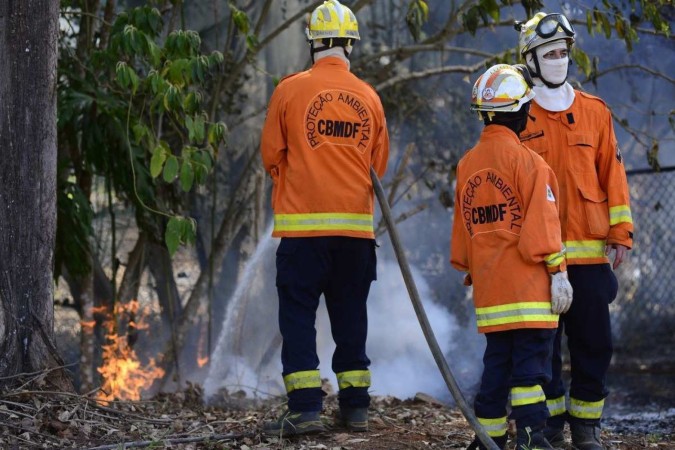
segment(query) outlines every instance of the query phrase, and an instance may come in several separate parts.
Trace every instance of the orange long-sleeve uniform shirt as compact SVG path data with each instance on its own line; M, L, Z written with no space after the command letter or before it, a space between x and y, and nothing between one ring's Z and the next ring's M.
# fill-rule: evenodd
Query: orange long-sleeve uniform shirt
M275 89L269 104L261 141L261 155L265 169L273 179L272 206L274 213L273 237L347 236L361 238L374 238L373 216L374 210L374 192L370 175L371 165L381 178L386 170L389 148L389 141L383 107L375 90L350 72L345 62L336 57L326 57L319 60L308 70L284 78Z
M633 238L633 225L630 207L629 192L623 161L614 132L611 114L603 101L597 97L575 90L575 98L570 108L561 112L548 112L534 101L529 114L536 119L528 121L527 129L520 134L521 141L544 158L556 174L560 188L560 215L563 240L567 247L567 264L596 264L608 262L604 247L609 244L620 244L631 249Z
M456 269L468 272L473 283L478 331L484 333L523 328L557 328L558 315L551 313L550 273L565 270L564 250L561 240L557 201L558 187L555 175L543 159L520 143L516 134L505 126L489 125L484 128L477 144L462 157L457 168L454 214L451 244L451 263Z

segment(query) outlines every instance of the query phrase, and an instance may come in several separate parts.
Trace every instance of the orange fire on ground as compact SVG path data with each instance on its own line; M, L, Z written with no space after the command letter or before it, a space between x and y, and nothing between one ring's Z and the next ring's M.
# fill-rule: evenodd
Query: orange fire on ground
M127 333L118 329L118 318L128 317L128 329L139 331L149 328L144 320L148 315L148 308L141 310L137 299L125 304L116 304L114 316L105 321L104 326L106 333L106 342L103 346L103 365L97 369L103 379L102 386L97 396L98 401L127 400L140 400L142 393L150 387L155 380L164 376L165 370L156 366L155 358L150 358L147 364L142 365L134 349L129 345Z
M205 328L206 327L202 327L202 331L199 337L198 348L197 363L199 368L203 367L207 364L209 360L209 356L204 354L209 350L206 347L206 338L207 332Z

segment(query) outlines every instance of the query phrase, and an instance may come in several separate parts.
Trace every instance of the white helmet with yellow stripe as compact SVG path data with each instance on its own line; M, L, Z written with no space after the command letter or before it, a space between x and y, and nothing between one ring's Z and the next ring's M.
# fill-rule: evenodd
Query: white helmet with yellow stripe
M482 75L478 78L473 87L471 99L471 110L475 111L498 112L518 112L522 106L534 98L534 93L523 72L514 66L503 64L499 64L491 67Z
M360 40L357 21L353 12L347 7L343 5L337 0L328 0L319 6L311 13L306 30L307 39L311 41L313 40L337 38L345 38L349 40Z

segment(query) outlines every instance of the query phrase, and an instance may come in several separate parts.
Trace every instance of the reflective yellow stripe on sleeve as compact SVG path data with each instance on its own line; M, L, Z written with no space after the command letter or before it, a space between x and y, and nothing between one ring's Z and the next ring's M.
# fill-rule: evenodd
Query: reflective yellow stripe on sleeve
M550 414L552 416L560 415L566 412L565 400L565 396L563 396L553 399L547 399L546 403Z
M476 317L478 326L480 327L500 325L518 322L558 322L558 315L552 314L551 310L551 306L549 302L522 302L512 304L486 307L480 308L476 308Z
M615 225L619 223L633 223L631 211L629 206L625 205L621 205L619 206L614 206L609 208L609 215L610 225Z
M350 387L370 387L371 383L371 375L369 370L357 370L353 371L340 372L336 374L338 382L339 389L344 389Z
M567 258L570 259L593 258L601 258L605 256L605 250L606 240L585 240L583 241L567 241L565 242Z
M505 416L503 417L490 419L486 418L476 417L485 430L490 437L498 437L505 436L507 431L507 417Z
M565 257L566 252L566 248L563 244L560 252L553 253L547 256L545 259L547 266L551 266L551 267L560 265L563 261Z
M373 232L373 216L369 214L331 213L309 213L307 214L275 214L274 219L274 231L318 231L335 230L360 231Z
M315 388L321 388L321 382L319 370L311 370L307 371L301 371L288 374L283 377L287 393L289 393L296 389Z
M519 387L515 387L511 388L511 405L515 407L516 406L532 405L537 403L544 402L546 399L544 392L540 385L533 385L535 386Z
M570 401L570 408L569 412L572 417L584 419L601 419L604 405L604 399L596 402L589 402L571 398Z

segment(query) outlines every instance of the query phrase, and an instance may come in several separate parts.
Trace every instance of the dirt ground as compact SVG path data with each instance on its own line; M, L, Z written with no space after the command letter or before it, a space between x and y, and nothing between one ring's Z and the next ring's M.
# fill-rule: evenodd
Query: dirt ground
M228 449L251 450L275 449L374 450L465 448L473 438L473 433L458 409L449 409L434 399L421 393L413 399L402 400L391 397L374 397L370 410L370 432L352 433L336 424L337 399L333 394L326 397L322 418L331 429L322 434L284 439L263 436L260 431L263 423L276 417L283 409L282 400L251 400L239 393L221 393L208 405L204 405L202 387L193 384L180 393L158 395L150 401L98 403L90 398L76 394L49 390L48 374L33 380L19 389L0 393L0 448L4 450L77 448L95 450L138 448L169 449ZM603 430L603 438L607 449L675 449L675 434L612 434Z

